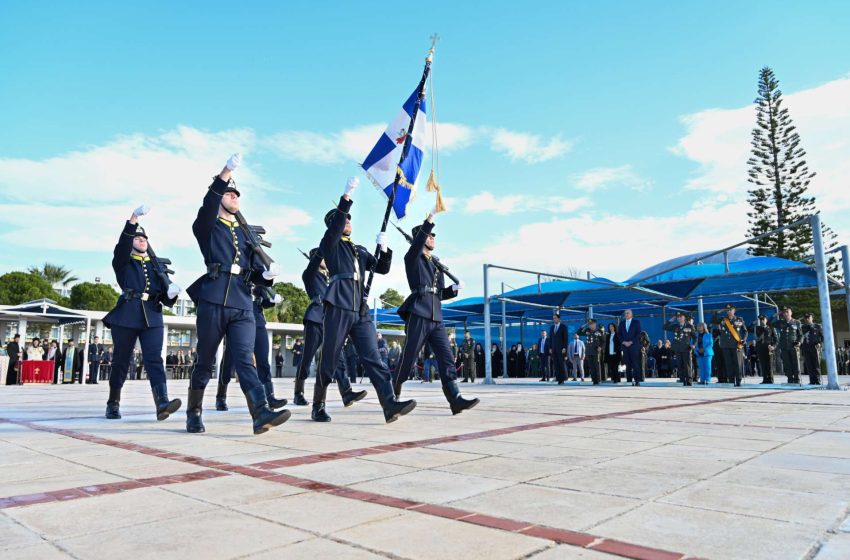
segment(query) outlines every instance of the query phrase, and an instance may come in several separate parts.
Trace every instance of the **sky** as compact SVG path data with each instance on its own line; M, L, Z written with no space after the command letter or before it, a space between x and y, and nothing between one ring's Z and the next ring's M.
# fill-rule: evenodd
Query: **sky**
M850 239L850 34L850 2L649 1L432 2L407 6L375 2L71 2L3 1L0 13L0 116L0 273L49 262L67 266L82 280L112 281L111 250L133 208L145 203L153 209L142 221L158 254L172 258L176 282L186 288L203 270L203 262L190 228L207 186L233 152L242 152L244 165L235 174L247 220L265 226L284 280L299 284L305 261L296 249L310 250L323 235L323 215L338 199L349 176L361 177L353 210L354 239L371 249L387 203L358 167L419 80L432 33L441 35L432 67L440 182L450 210L437 216L438 254L465 283L464 296L481 295L483 262L560 274L575 272L622 280L664 259L730 245L747 238L747 163L759 69L773 67L816 176L810 187L825 220L845 243ZM392 230L389 245L399 253L393 271L375 281L375 295L390 287L407 293L401 256L406 242ZM423 187L434 160L428 156L405 228L419 224L435 200ZM490 279L516 287L536 281L534 277L500 273Z

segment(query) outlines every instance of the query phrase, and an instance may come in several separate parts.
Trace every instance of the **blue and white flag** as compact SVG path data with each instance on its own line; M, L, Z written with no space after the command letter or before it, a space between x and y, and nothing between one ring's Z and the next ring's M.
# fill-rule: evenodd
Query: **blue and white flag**
M423 159L427 132L426 103L423 97L415 122L410 146L406 159L399 164L414 108L418 95L418 91L414 91L404 104L398 116L392 121L364 161L362 166L371 181L390 199L397 170L400 175L393 206L394 213L398 219L404 218L409 204L415 197L416 183Z

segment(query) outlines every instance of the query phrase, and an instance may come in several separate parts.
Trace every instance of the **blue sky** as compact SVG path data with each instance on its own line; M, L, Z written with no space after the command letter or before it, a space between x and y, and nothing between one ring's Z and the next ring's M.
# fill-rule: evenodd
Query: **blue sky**
M0 112L0 201L13 217L0 226L0 273L48 260L69 265L83 278L109 277L109 252L125 216L139 203L151 204L152 243L174 260L180 284L189 285L203 264L190 232L190 222L210 178L233 151L243 151L246 164L239 174L246 216L272 230L273 252L289 280L297 280L304 262L293 247L311 248L322 234L321 217L418 80L431 33L441 34L433 68L440 144L441 182L452 209L438 218L442 256L466 277L471 296L479 287L482 261L560 272L575 269L619 279L662 259L737 241L745 234L746 152L758 71L765 64L775 69L818 178L812 185L829 222L846 241L850 200L840 184L850 160L850 40L845 32L850 10L847 2L433 2L409 7L375 2L256 2L244 5L209 2L17 2L4 5L4 32L0 39ZM384 203L359 171L362 183L355 205L355 238L371 247ZM421 191L406 226L411 228L432 204L432 195ZM400 265L377 288L405 288ZM34 227L26 217L37 214L55 223L51 231ZM403 248L401 239L393 233L390 246Z

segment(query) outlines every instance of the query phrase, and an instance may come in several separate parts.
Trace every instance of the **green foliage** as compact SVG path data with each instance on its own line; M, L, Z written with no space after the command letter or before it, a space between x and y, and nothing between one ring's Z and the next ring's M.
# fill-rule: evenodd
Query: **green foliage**
M397 307L401 305L405 301L405 297L395 290L389 287L380 297L384 304L390 307Z
M72 276L70 271L63 266L49 263L45 263L41 268L33 266L28 269L28 272L39 276L48 282L51 286L57 283L61 283L64 287L78 280L77 276Z
M275 283L273 287L276 293L282 295L283 301L272 308L266 309L264 313L266 319L270 321L299 324L302 322L304 314L310 302L310 299L305 291L291 283L285 282Z
M0 304L5 305L16 305L27 302L47 298L55 301L58 299L58 295L49 282L39 275L26 272L16 271L0 275Z
M70 294L70 303L72 308L84 310L107 311L111 310L115 305L119 295L110 285L98 283L84 282L72 287Z

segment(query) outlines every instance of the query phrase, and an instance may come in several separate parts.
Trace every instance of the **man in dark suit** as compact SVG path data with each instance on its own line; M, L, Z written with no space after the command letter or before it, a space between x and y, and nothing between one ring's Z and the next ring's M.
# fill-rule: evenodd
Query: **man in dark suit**
M552 360L553 373L559 385L562 385L566 379L565 361L567 352L568 340L568 328L560 322L560 311L555 311L553 315L553 324L549 330L549 340L551 345L549 354Z
M548 381L550 369L549 365L550 361L549 359L550 343L549 339L547 337L547 331L543 330L537 344L538 352L540 360L541 376L541 382Z
M9 358L6 380L6 385L13 385L18 384L19 381L17 372L20 367L20 362L22 358L22 351L20 345L20 334L15 334L13 341L8 343L6 347L6 351Z
M640 346L639 342L641 330L641 326L639 321L633 318L632 310L625 310L624 315L624 320L618 325L618 334L621 342L622 348L623 361L626 366L626 374L627 378L632 379L634 386L639 386L641 381L643 381L640 365Z
M99 337L95 336L93 343L89 345L88 351L89 367L89 379L88 383L93 384L97 384L100 370L100 365L104 351L104 346L100 342Z

